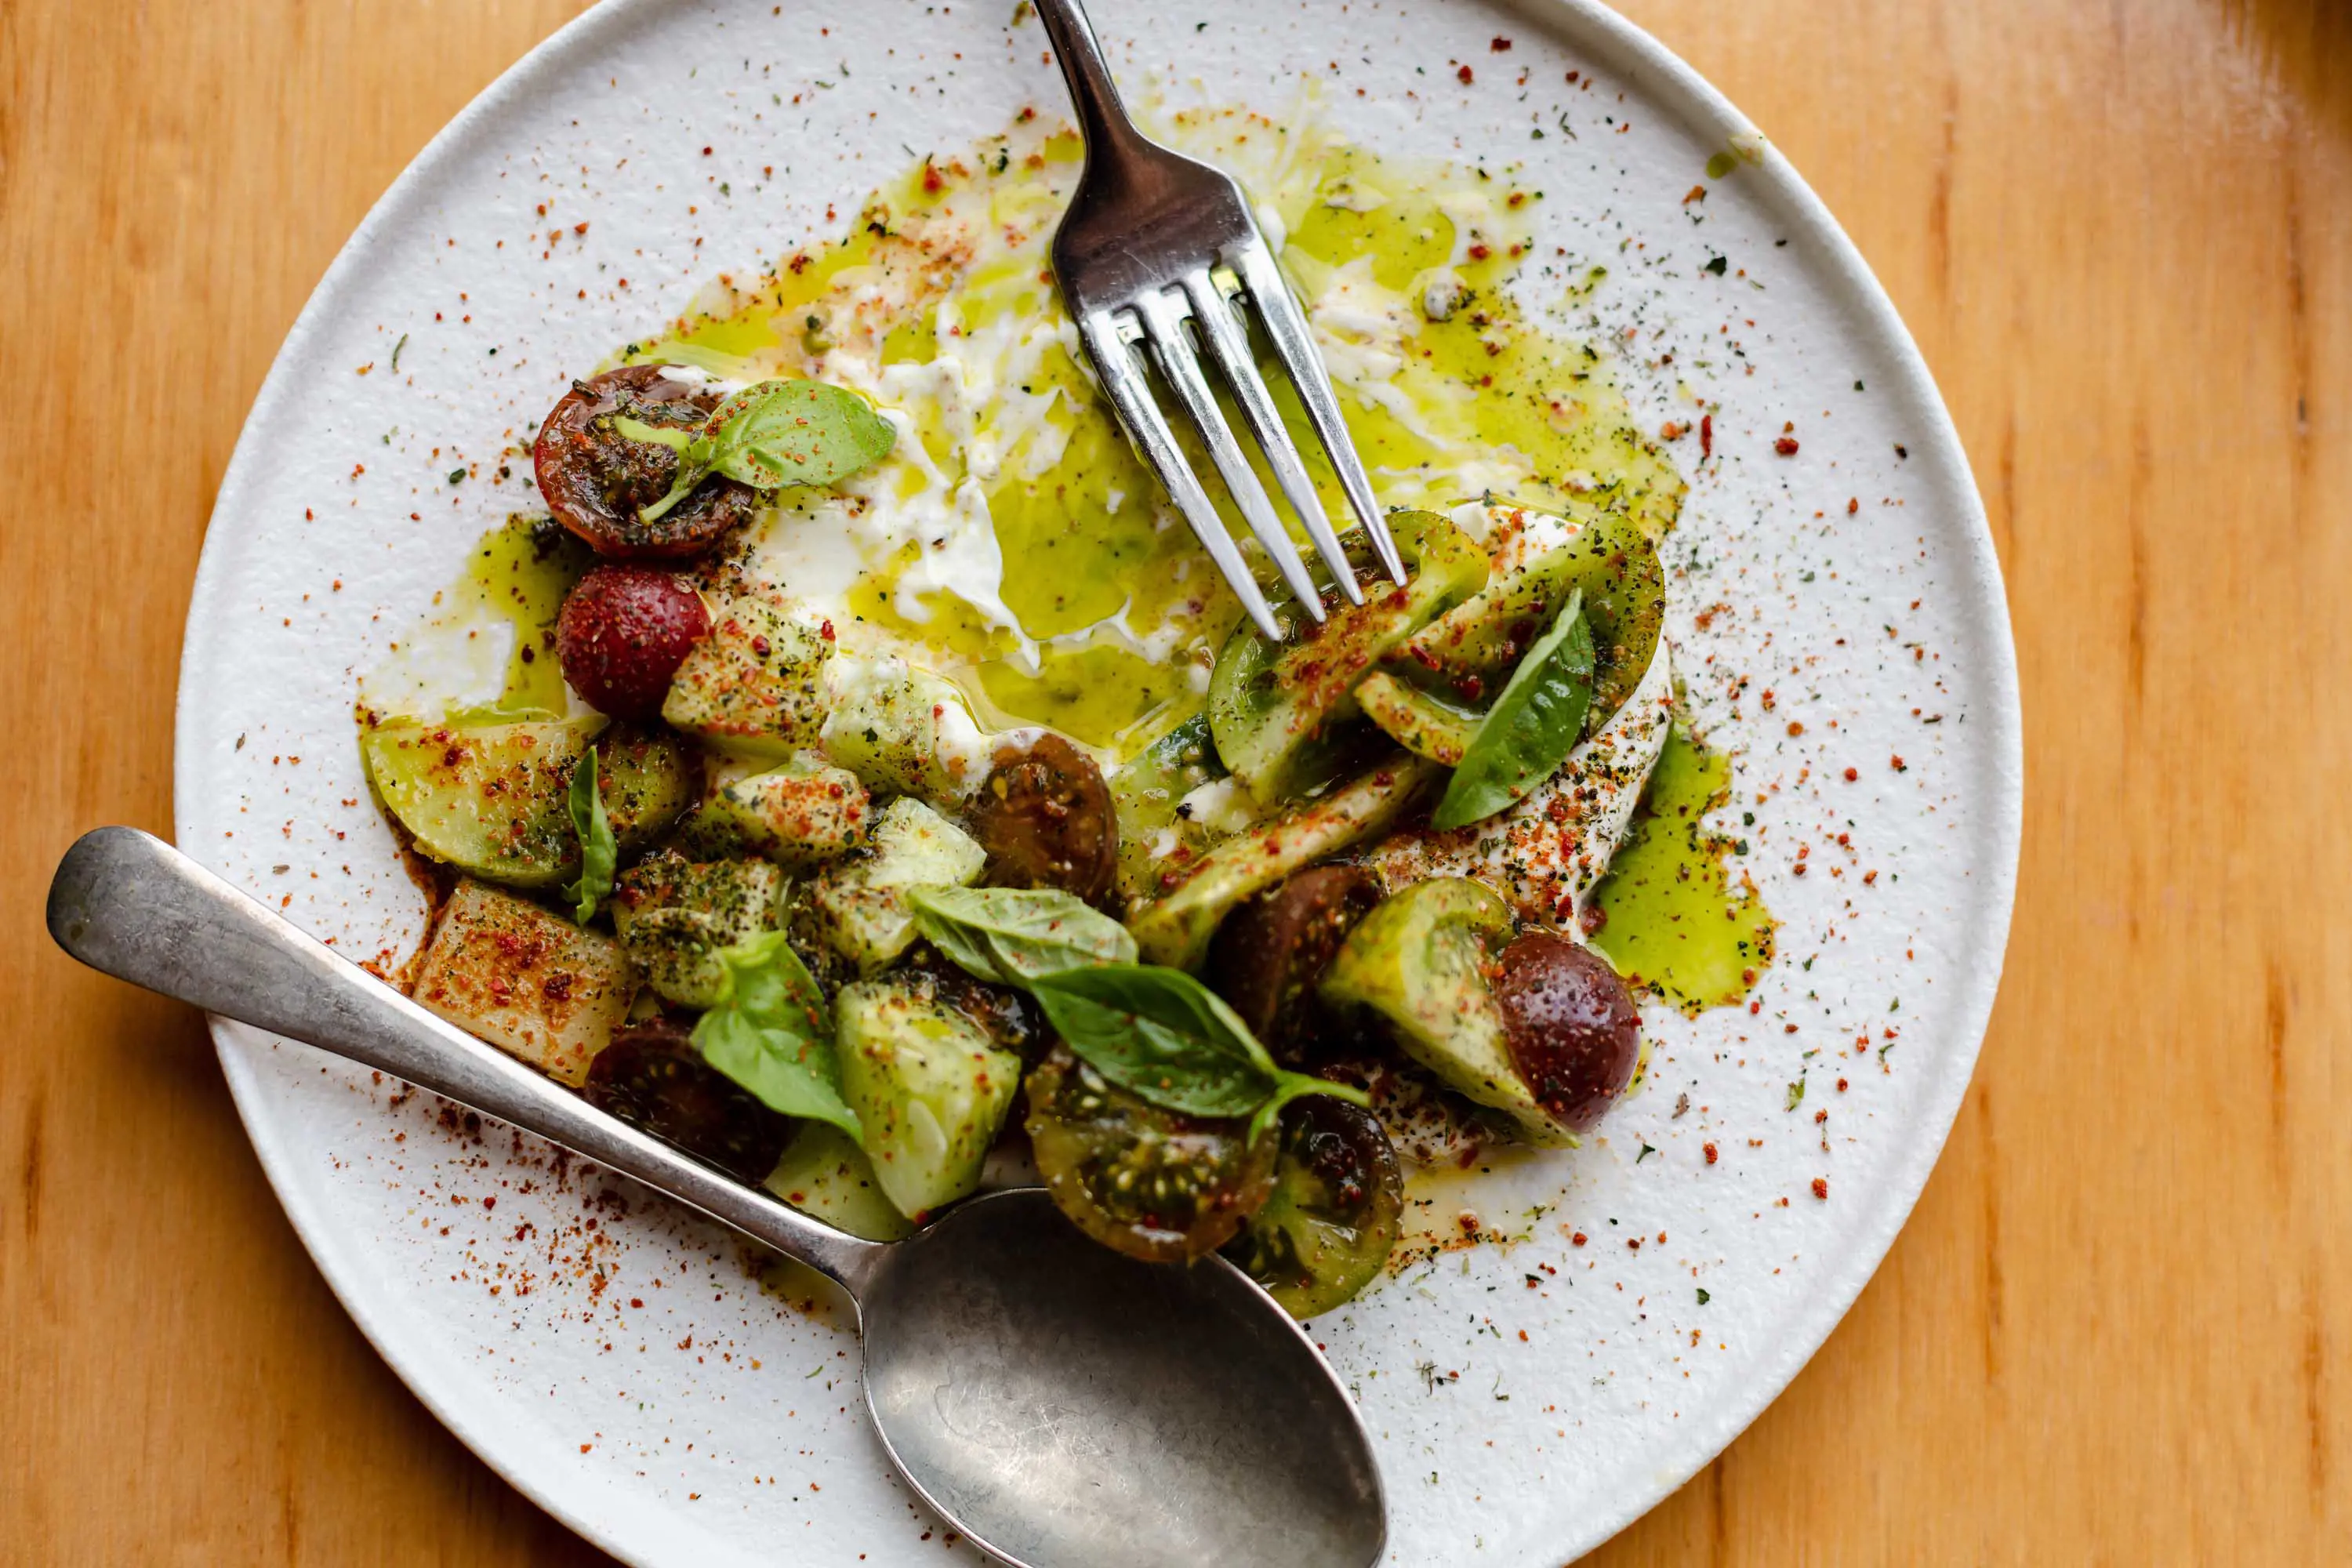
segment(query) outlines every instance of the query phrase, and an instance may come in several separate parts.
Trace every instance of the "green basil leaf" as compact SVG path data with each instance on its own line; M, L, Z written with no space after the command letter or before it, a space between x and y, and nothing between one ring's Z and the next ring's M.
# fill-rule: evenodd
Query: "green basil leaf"
M923 936L953 962L979 979L1018 987L1049 974L1101 963L1134 963L1138 953L1135 940L1125 927L1065 890L935 886L909 889L905 896Z
M1068 970L1033 981L1032 990L1056 1032L1072 1051L1111 1081L1163 1109L1192 1115L1233 1118L1252 1116L1275 1091L1282 1072L1232 1009L1198 981L1182 971L1135 964L1116 964Z
M1547 632L1528 651L1471 739L1432 818L1432 826L1444 832L1507 810L1555 772L1577 744L1592 691L1595 651L1579 593L1572 594Z
M756 489L834 484L867 468L889 454L895 444L896 429L858 395L821 382L766 381L733 395L715 412L706 427L712 442L711 468Z
M691 1041L710 1066L780 1113L828 1122L862 1142L861 1123L843 1098L832 1022L822 990L781 931L771 931L718 952L721 971L720 1001L697 1021Z
M584 926L613 890L617 865L617 845L602 798L597 749L592 745L573 769L568 797L569 813L582 851L582 875L563 890L575 900L575 922Z

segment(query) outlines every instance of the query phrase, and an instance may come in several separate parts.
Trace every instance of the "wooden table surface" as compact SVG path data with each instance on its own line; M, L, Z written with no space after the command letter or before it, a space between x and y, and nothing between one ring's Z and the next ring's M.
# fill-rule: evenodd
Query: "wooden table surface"
M1638 0L1627 9L1722 87L1803 170L1879 271L1938 376L1975 465L2006 571L2024 687L2030 807L2008 974L1967 1107L1914 1218L1850 1318L1791 1388L1726 1455L1593 1563L2347 1562L2352 1551L2352 5L2324 0ZM0 1046L0 1558L17 1563L540 1563L595 1558L447 1436L375 1357L314 1271L263 1182L195 1016L73 967L41 932L41 894L58 853L81 828L119 820L169 833L171 718L181 626L207 513L236 432L282 335L331 258L382 189L451 113L576 8L563 0L0 0L0 369L27 391L8 427L23 471L0 540L0 994L18 1017Z

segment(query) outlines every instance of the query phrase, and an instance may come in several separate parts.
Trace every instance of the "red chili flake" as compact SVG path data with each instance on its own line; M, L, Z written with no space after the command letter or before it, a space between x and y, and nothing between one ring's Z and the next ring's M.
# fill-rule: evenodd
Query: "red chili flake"
M1513 47L1513 40L1504 37L1496 37L1492 39L1490 47L1493 53L1502 53L1510 51Z
M1898 753L1890 757L1890 764L1894 771L1900 773L1907 771L1907 767L1904 759Z
M1849 1081L1843 1078L1840 1078L1837 1081L1836 1088L1839 1092L1845 1092L1849 1088Z
M1475 75L1472 68L1468 64L1464 64L1459 67L1457 73L1459 80L1465 85L1471 85L1475 79Z
M1813 1179L1811 1185L1812 1194L1817 1199L1825 1201L1828 1195L1829 1186L1825 1177L1818 1177Z
M1712 448L1712 417L1710 413L1702 416L1699 426L1703 460L1711 458Z
M828 617L823 621L820 630L821 638L825 641L830 642L836 640L836 635L834 625Z
M1570 1237L1571 1246L1580 1247L1587 1245L1588 1239L1586 1234L1580 1231L1576 1231Z
M1635 1237L1628 1238L1626 1245L1629 1250L1638 1252L1643 1245L1642 1237Z
M1706 187L1703 184L1695 184L1682 200L1682 205L1689 205L1695 202L1704 202L1707 194Z
M1858 780L1858 769L1850 766L1844 770L1843 776L1846 782L1853 783Z
M1799 442L1791 437L1782 436L1774 441L1774 450L1779 456L1787 457L1795 455L1799 449Z
M1863 879L1864 885L1874 885L1878 873L1874 869L1864 873Z
M1790 721L1787 727L1787 733L1792 738L1801 736L1805 728L1801 721Z
M1858 498L1850 498L1847 511L1850 516L1858 512L1859 507Z
M1483 244L1475 244L1468 248L1467 256L1474 261L1482 261L1488 258L1492 253L1490 247Z
M1717 1145L1712 1142L1703 1144L1703 1154L1706 1164L1712 1166L1719 1162L1719 1152Z
M712 146L706 145L702 150L702 155L707 156L712 155L713 150Z

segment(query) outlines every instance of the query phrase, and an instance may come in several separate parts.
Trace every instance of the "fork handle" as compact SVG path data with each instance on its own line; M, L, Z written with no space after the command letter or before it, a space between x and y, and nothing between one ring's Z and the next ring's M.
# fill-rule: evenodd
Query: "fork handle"
M1099 146L1139 148L1148 143L1125 110L1100 46L1080 0L1032 0L1051 41L1074 104L1090 161Z

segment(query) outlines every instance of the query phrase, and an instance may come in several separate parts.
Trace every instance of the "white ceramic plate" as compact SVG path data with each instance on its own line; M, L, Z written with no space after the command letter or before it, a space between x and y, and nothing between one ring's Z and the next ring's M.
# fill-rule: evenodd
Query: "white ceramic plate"
M1596 305L1642 424L1690 417L1676 379L1717 404L1710 462L1687 437L1672 449L1693 485L1672 547L1673 637L1700 725L1731 752L1748 868L1784 924L1755 1010L1651 1014L1656 1083L1509 1201L1558 1205L1519 1246L1471 1247L1385 1282L1316 1330L1379 1435L1396 1563L1558 1563L1606 1538L1705 1465L1785 1385L1846 1310L1912 1207L1965 1090L2000 966L2018 851L2021 770L2013 658L1997 564L1960 448L1928 375L1892 308L1828 213L1733 108L1652 40L1594 4L1553 0L1515 11L1466 0L1099 2L1096 19L1130 87L1329 121L1378 150L1526 163L1546 185L1542 240L1613 271ZM566 375L682 310L699 285L839 231L827 218L912 160L1066 103L1035 22L1009 26L1011 2L610 0L530 56L460 116L397 182L335 264L278 357L225 480L191 607L177 730L178 837L184 847L359 959L410 951L424 910L367 796L351 724L354 678L410 625L488 524L529 500L528 465L499 451L527 438ZM727 1235L496 1127L480 1130L306 1049L221 1025L223 1065L267 1172L319 1265L373 1342L440 1418L507 1479L588 1537L635 1563L933 1563L940 1527L898 1485L863 1419L853 1336ZM1685 204L1713 153L1752 157Z

